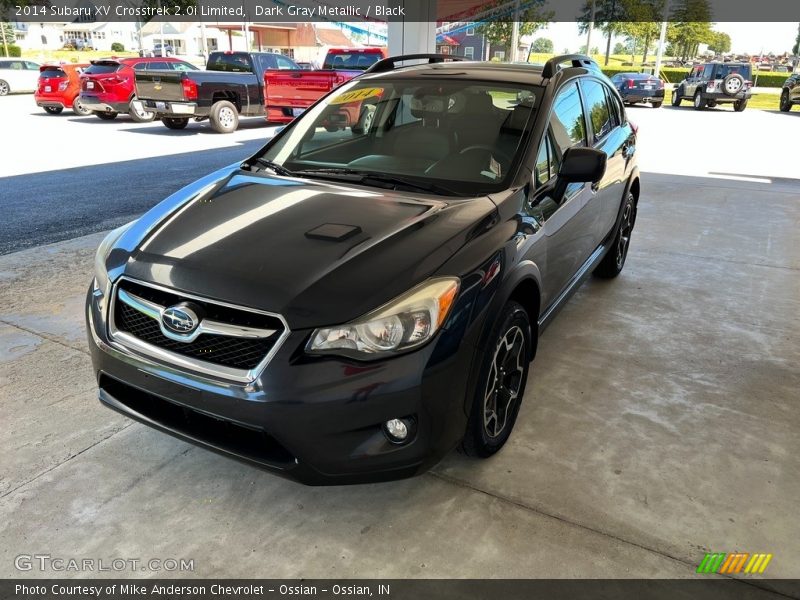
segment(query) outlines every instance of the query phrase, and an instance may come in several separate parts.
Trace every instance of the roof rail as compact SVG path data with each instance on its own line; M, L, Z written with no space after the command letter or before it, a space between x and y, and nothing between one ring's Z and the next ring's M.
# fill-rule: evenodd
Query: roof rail
M542 77L546 79L550 78L563 68L561 65L567 62L571 63L569 67L576 68L584 68L592 70L601 70L599 66L591 57L580 54L566 54L553 57L545 63L542 73Z
M459 61L468 60L464 57L445 54L429 54L423 53L421 54L412 54L389 57L378 61L365 71L365 73L378 73L391 71L397 68L396 63L408 60L415 60L428 59L428 64L439 63L449 61Z

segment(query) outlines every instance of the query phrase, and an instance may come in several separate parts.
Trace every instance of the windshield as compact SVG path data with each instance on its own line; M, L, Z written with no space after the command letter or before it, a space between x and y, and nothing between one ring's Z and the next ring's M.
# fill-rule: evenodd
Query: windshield
M376 52L369 53L357 52L351 53L330 53L326 55L322 69L349 70L365 70L381 59L382 55Z
M442 81L394 80L380 78L376 80L356 80L339 88L290 125L280 138L268 146L261 158L301 176L319 177L321 172L343 172L400 177L419 183L429 182L463 196L476 196L505 189L517 162L518 150L527 137L537 103L539 88L506 83L493 83L459 80Z

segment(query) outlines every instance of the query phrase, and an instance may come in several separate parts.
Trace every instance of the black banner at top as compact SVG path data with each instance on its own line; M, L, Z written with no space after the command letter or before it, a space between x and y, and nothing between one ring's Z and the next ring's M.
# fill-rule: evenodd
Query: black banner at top
M130 22L155 20L215 23L245 23L354 22L457 22L532 21L568 22L587 21L593 15L596 22L672 21L677 22L800 22L800 0L497 0L493 1L479 0L11 0L5 19L22 22L68 22L83 23L125 21Z

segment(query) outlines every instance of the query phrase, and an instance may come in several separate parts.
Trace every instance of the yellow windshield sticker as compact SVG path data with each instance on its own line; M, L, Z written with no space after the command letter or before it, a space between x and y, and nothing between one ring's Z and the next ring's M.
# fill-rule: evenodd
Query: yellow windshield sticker
M328 104L335 105L362 101L368 98L376 96L380 96L383 92L385 88L364 88L346 92L330 100Z

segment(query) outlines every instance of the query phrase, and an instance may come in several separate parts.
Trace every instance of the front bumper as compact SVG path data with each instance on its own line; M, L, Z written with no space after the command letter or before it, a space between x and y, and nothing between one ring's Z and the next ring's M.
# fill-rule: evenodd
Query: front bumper
M128 113L130 107L128 101L119 101L96 94L82 92L79 96L81 103L86 109L97 112L105 112Z
M92 361L100 389L100 400L107 406L141 422L189 442L305 484L328 485L362 483L397 479L417 475L434 465L460 441L466 426L465 399L474 346L468 336L442 331L433 342L416 351L384 361L358 362L335 357L313 358L301 353L310 331L292 331L261 374L250 384L238 384L180 370L127 349L108 337L103 302L90 289L87 298L87 325ZM411 440L403 446L390 442L381 425L391 418L410 418L413 423Z

